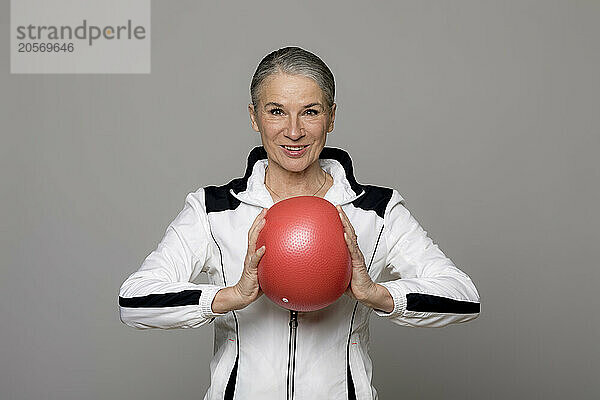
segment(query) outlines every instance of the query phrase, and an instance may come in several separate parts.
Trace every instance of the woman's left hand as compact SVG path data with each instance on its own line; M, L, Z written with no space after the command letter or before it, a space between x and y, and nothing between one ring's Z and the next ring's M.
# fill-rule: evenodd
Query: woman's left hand
M355 299L361 301L366 301L374 296L377 290L377 284L373 282L368 273L363 254L360 249L357 242L357 236L353 227L341 206L337 205L337 209L344 228L344 237L350 253L352 261L352 276L350 284L345 293Z

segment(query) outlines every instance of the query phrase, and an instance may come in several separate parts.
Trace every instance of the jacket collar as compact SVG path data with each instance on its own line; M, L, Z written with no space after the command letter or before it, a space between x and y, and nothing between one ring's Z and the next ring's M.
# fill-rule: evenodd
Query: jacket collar
M324 147L319 157L321 168L333 177L333 184L326 194L324 198L335 205L342 205L353 201L365 193L364 186L356 182L353 172L352 160L347 152L339 148L331 147ZM274 203L269 192L264 184L265 172L268 163L266 151L263 146L257 146L251 150L248 156L247 165L244 177L237 180L230 190L230 194L242 202L266 208L270 208Z

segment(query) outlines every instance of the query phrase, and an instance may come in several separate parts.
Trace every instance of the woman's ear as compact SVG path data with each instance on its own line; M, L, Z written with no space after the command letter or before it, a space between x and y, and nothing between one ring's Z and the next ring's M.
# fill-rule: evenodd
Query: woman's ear
M254 111L254 106L251 102L248 106L249 116L250 114L251 125L252 129L256 131L256 132L260 132L260 131L257 120L259 120L258 119Z
M327 133L332 132L334 128L334 124L336 108L337 104L336 103L332 103L334 104L332 105L329 118L330 118L329 124L327 129Z

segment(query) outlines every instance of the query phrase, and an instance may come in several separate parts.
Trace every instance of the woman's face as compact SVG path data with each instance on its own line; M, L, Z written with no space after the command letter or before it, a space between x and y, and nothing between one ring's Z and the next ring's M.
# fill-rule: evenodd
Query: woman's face
M315 81L307 77L280 73L267 77L263 83L260 91L259 102L256 109L250 103L248 108L250 113L252 127L255 131L260 132L263 145L268 155L270 163L274 162L284 169L293 172L299 172L304 170L317 160L321 151L325 145L327 133L333 131L336 105L328 112L322 91ZM287 149L283 146L302 147L302 150Z

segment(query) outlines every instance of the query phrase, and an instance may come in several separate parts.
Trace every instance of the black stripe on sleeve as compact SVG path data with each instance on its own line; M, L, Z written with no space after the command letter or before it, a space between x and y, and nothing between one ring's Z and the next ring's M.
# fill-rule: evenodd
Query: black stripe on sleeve
M407 311L427 312L450 313L459 314L480 313L480 303L476 302L462 301L452 299L433 295L417 293L407 293Z
M198 305L201 293L201 290L183 290L185 291L160 294L150 294L145 296L128 298L119 296L119 306L124 307L140 308L145 307L169 307L193 305Z

